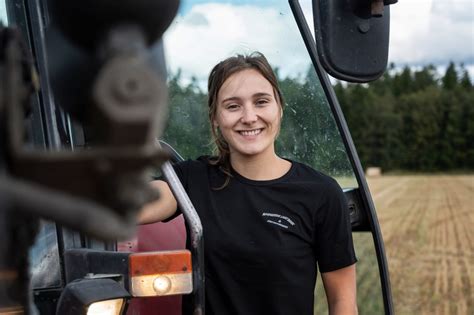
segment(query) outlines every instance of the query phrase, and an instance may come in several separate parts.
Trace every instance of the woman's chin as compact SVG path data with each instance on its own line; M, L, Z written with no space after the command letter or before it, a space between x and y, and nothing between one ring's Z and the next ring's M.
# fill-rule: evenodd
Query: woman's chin
M262 156L266 154L269 148L259 145L242 145L240 146L235 148L231 151L233 154L242 156L248 158L256 157L262 155Z

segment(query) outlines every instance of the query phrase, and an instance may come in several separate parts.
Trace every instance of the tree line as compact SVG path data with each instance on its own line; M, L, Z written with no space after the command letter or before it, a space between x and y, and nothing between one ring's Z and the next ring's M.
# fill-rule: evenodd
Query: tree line
M432 171L474 170L474 88L467 71L451 62L445 73L440 78L434 66L428 65L419 70L413 70L407 67L397 73L393 64L381 78L369 84L351 84L335 83L334 88L363 166L378 166L385 170ZM309 67L307 72L297 77L281 77L275 68L285 101L284 119L277 143L277 152L285 157L306 163L332 176L350 175L352 170L325 95L313 68ZM185 84L179 71L170 75L168 80L170 110L168 122L163 138L173 146L186 158L195 158L200 155L212 153L212 148L207 109L207 95L195 77Z
M426 66L419 70L413 70L406 66L401 72L395 72L393 63L388 70L380 79L365 85L336 83L334 88L345 116L361 161L364 166L379 166L386 170L435 171L472 171L474 167L474 88L468 73L462 65L458 67L451 62L442 76L438 75L435 67L431 65Z

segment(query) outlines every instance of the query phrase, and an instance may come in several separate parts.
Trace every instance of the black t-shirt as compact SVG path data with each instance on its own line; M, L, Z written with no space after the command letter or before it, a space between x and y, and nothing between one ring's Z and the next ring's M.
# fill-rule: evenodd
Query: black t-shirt
M292 161L291 169L280 178L274 180L256 181L245 178L233 170L231 180L225 188L219 189L225 181L226 175L216 167L208 163L208 157L201 157L197 160L190 160L175 165L176 172L200 217L204 230L206 315L260 315L264 314L279 315L300 315L313 314L314 290L318 265L321 272L328 272L348 266L356 262L352 240L350 221L346 202L343 192L335 180L300 163Z

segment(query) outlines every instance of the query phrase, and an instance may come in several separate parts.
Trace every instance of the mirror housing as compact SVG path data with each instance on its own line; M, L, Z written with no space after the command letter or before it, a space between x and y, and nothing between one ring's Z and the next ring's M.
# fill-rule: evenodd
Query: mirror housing
M375 80L383 74L387 66L388 57L389 27L390 18L389 5L397 2L397 0L313 0L313 11L316 42L319 60L327 72L335 78L351 82L363 83Z

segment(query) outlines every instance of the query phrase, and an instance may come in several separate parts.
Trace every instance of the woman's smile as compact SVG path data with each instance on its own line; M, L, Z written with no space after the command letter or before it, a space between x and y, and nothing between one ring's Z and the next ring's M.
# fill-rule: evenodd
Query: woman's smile
M242 130L236 131L246 138L254 138L261 133L264 129L265 128L260 128L256 129L246 130Z

